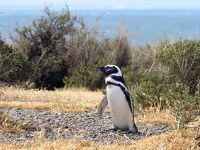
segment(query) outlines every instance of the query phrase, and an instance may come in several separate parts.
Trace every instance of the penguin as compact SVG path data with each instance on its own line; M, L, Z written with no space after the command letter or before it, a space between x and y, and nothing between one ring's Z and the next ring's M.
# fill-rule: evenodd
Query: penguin
M106 95L100 104L99 111L98 110L99 116L100 117L101 117L104 109L105 109L106 105L108 104L110 110L112 122L112 128L109 130L115 130L113 131L120 130L127 130L133 133L137 133L138 131L134 119L134 114L133 99L129 92L124 80L122 73L119 67L115 65L107 65L105 66L97 67L97 70L101 71L105 74L106 78L105 77L106 91Z

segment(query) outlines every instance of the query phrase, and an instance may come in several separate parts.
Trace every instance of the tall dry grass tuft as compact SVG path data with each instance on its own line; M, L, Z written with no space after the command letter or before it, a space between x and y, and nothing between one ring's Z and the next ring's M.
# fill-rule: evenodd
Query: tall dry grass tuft
M6 132L13 133L19 133L23 132L23 130L27 127L28 121L22 121L18 123L13 119L15 118L13 118L6 113L0 112L0 132L3 132L8 133Z

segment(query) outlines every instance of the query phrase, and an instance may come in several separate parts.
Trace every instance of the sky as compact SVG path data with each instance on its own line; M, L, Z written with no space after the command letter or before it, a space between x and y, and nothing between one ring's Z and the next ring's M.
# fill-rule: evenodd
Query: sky
M63 7L66 4L68 4L70 8L75 9L200 9L200 0L0 0L0 6L36 6L43 7L46 5L54 7L55 6L59 6Z

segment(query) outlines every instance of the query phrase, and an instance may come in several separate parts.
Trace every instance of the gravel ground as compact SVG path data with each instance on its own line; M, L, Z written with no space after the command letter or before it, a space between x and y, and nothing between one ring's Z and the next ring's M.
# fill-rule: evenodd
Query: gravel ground
M108 144L117 142L122 141L124 142L132 140L139 140L147 136L156 135L163 133L169 133L173 131L172 127L165 125L147 124L143 123L137 124L140 133L136 134L128 133L124 131L107 131L111 126L111 118L108 113L104 114L103 119L98 119L96 112L78 113L62 113L62 114L50 111L40 110L15 109L0 109L0 112L6 112L11 116L18 122L25 120L30 120L24 132L19 134L11 133L6 133L0 132L0 142L9 143L29 143L33 142L37 140L41 140L41 138L45 138L52 141L58 139L66 139L83 140L87 140L99 142Z

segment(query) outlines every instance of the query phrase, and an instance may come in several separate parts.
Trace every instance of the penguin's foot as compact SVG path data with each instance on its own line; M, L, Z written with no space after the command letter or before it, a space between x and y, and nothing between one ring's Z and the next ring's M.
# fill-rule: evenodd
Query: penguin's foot
M138 133L138 130L135 124L134 124L130 126L129 127L129 133L135 133L133 134Z
M119 130L116 128L110 128L105 131L114 131L112 132Z
M136 134L140 135L141 134L138 130L136 131L132 131L134 130L130 131L129 129L128 134Z

